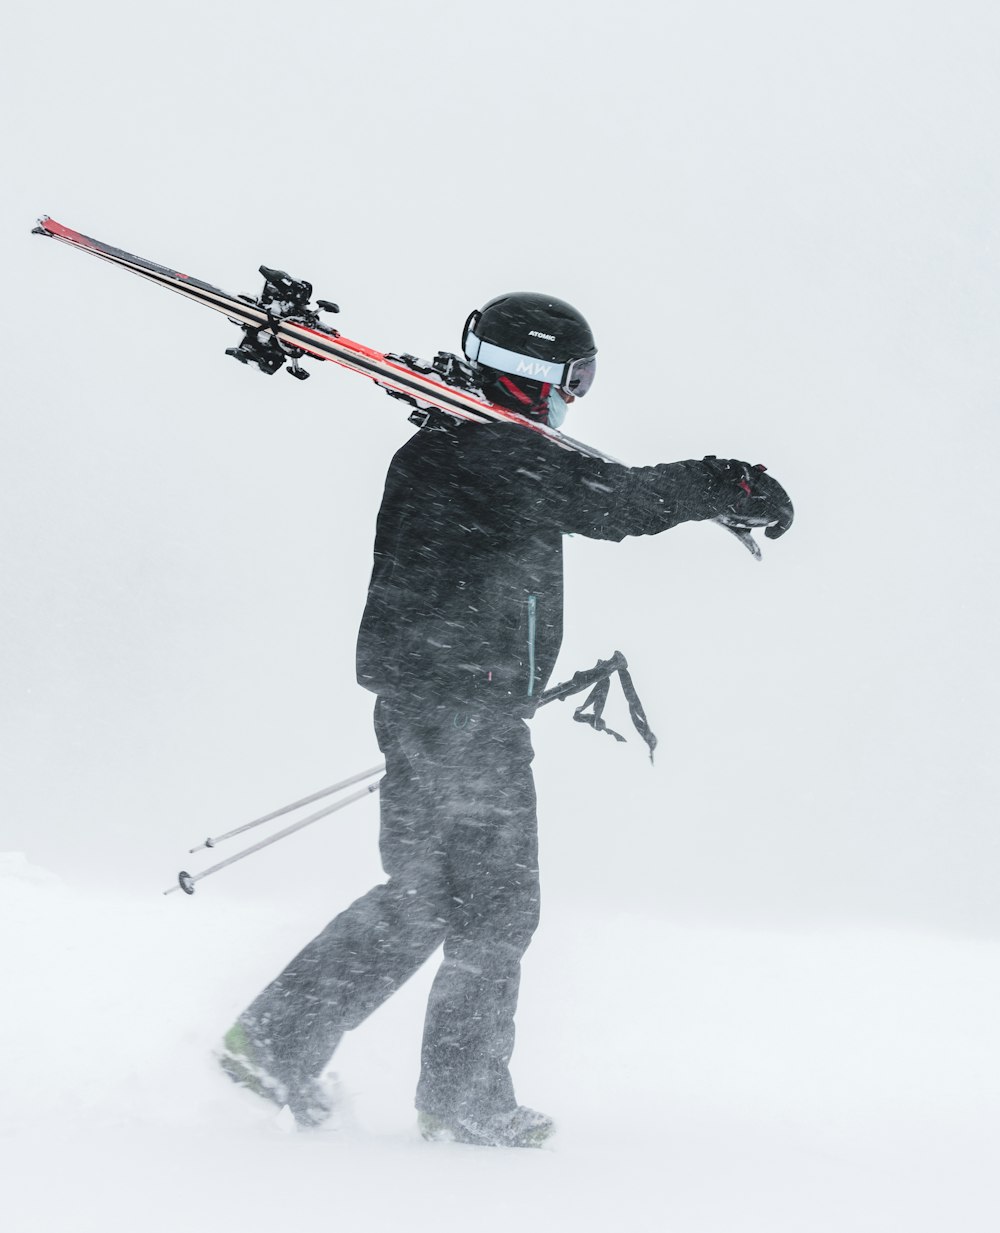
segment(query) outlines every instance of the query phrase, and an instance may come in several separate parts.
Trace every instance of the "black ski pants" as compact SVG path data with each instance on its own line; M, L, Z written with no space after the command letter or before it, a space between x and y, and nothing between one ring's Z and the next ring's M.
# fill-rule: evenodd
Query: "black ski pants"
M480 1118L516 1105L509 1069L522 958L539 920L536 803L530 764L533 756L527 722L510 712L479 708L462 711L443 706L421 709L379 697L375 713L376 736L387 761L381 788L380 852L388 880L354 902L311 942L241 1016L257 1037L266 1037L280 1077L292 1083L320 1074L344 1032L356 1027L396 990L444 943L444 958L431 990L425 1019L417 1109L447 1117L461 1114Z

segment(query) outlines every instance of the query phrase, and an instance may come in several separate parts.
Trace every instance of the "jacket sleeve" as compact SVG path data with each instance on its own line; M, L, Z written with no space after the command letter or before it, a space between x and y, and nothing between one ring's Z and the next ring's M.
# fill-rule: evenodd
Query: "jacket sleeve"
M656 534L684 522L710 519L723 511L726 505L722 486L704 462L692 460L641 467L629 467L576 454L546 443L544 467L539 467L539 475L545 480L537 485L538 512L564 532L615 541L631 536Z

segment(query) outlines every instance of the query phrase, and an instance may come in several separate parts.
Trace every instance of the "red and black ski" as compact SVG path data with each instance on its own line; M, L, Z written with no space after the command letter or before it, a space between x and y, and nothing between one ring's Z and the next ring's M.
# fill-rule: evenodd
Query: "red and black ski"
M433 409L456 419L477 422L505 422L540 433L566 448L603 458L596 450L488 401L474 391L449 384L431 367L411 358L387 354L350 339L323 321L310 303L313 288L307 283L297 282L281 271L261 267L266 289L259 300L234 295L201 280L137 256L70 229L48 217L41 218L34 231L98 257L220 313L244 329L244 343L228 352L245 363L255 363L270 374L287 362L290 372L299 377L307 375L297 362L302 357L330 361L374 380L377 384L421 409ZM337 311L335 306L319 300L320 309Z
M260 266L266 284L259 299L231 294L208 283L114 247L70 229L46 216L40 219L33 231L98 257L220 313L242 328L244 341L226 352L241 362L256 365L268 375L284 367L299 379L309 375L298 362L302 357L332 362L371 379L393 396L405 400L413 409L410 418L418 424L439 413L456 420L482 423L503 422L538 433L565 449L612 462L605 454L519 414L485 400L475 383L475 370L458 357L443 353L427 364L411 356L384 353L347 338L319 317L319 312L338 312L337 306L319 299L313 308L311 284L293 279L283 271ZM722 517L713 519L736 536L757 559L762 554L748 527Z

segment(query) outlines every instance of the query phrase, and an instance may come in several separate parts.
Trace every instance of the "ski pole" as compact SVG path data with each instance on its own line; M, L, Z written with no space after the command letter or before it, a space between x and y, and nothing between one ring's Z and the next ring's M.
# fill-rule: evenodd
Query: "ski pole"
M332 794L354 784L368 779L383 772L386 764L382 763L377 766L351 776L337 783L282 807L254 820L215 837L208 838L201 844L189 850L190 855L204 848L211 848L225 840Z
M599 661L593 669L577 671L571 679L551 687L540 696L538 706L543 706L553 701L562 700L608 678L616 672L628 669L628 663L621 651L616 651L609 661Z
M627 661L620 651L616 651L610 660L600 661L591 669L578 672L569 680L547 690L537 699L539 707L594 687L590 696L574 715L574 719L589 724L599 731L607 731L619 740L625 739L608 729L601 716L607 695L607 684L611 676L618 673L628 700L633 722L652 752L657 740L650 731L629 675ZM376 780L358 791L277 832L268 838L197 874L179 871L177 884L164 891L164 896L180 889L192 896L198 881L244 858L378 790L382 781ZM204 848L211 848L220 842L383 772L385 763L351 776L337 783L204 842L188 852L194 853ZM593 714L583 713L592 705Z
M378 790L381 782L377 779L362 789L323 809L281 830L269 837L195 875L182 870L178 875L178 884L169 888L162 893L166 895L180 889L192 896L197 882L259 850L264 848L318 820L344 808L350 804ZM355 783L360 776L350 781Z

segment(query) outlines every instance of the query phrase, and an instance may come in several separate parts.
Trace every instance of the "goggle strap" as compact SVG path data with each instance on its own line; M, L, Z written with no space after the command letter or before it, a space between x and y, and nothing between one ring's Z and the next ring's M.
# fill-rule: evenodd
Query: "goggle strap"
M474 312L467 320L463 338L463 350L470 361L499 372L541 383L548 383L578 396L585 394L594 380L595 356L591 355L567 362L547 361L509 350L479 338L475 331L479 318Z

